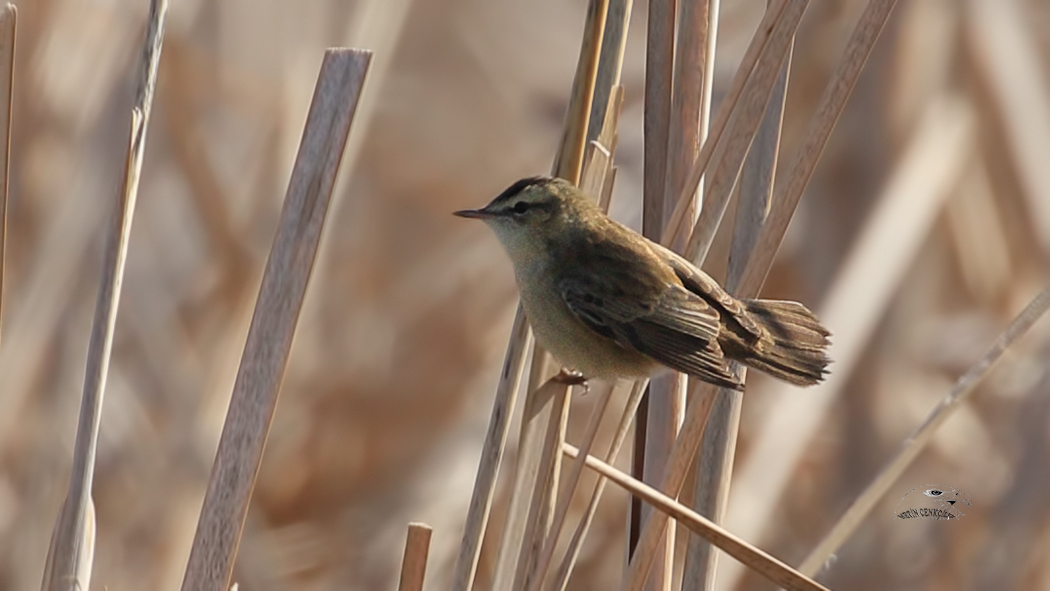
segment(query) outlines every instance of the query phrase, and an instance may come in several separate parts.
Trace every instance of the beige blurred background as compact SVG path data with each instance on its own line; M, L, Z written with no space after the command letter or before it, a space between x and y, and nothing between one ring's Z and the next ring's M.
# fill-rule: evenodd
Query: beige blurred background
M427 588L443 589L449 581L516 300L510 265L485 227L449 216L451 210L481 205L519 177L548 172L559 138L586 8L585 0L299 0L173 0L108 385L95 484L98 530L93 589L177 589L182 575L258 285L324 47L351 44L376 51L307 297L239 555L235 578L244 590L394 589L408 521L425 521L434 527ZM802 300L822 314L836 334L838 385L815 394L750 379L727 525L789 563L798 564L916 425L1047 281L1050 216L1050 4L1043 0L905 0L897 6L806 193L763 293ZM0 368L0 589L38 589L51 530L67 485L105 221L116 197L147 1L31 0L20 2L9 231ZM821 580L836 589L1033 589L1050 587L1050 384L1050 321L1042 322L1010 352L842 550ZM858 0L813 0L797 39L787 101L781 171L787 167L863 3ZM639 225L645 2L637 4L627 51L614 218ZM571 585L572 589L613 589L623 573L625 493L609 489ZM726 89L766 4L763 0L722 2L714 103ZM894 521L891 510L908 490L926 482L954 486L974 499L959 522ZM769 589L723 558L721 588ZM578 437L592 401L575 400L568 438ZM729 236L720 237L710 259L713 274L723 273ZM487 589L494 554L489 546L480 564L478 589ZM781 420L794 407L812 420L812 430ZM498 529L506 499L503 488L492 517Z

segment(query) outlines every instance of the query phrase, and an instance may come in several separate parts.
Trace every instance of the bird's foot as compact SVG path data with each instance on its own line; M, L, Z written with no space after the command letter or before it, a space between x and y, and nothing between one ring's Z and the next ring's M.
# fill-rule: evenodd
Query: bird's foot
M583 386L585 393L589 391L589 386L588 379L580 372L563 368L553 379L567 386Z

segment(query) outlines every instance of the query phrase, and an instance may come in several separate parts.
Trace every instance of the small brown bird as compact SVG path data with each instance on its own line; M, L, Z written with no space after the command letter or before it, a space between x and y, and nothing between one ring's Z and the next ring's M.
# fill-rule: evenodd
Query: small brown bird
M797 302L733 298L713 279L679 255L608 218L587 195L565 180L534 176L516 182L482 209L454 212L461 217L482 219L493 229L513 263L524 309L538 341L569 369L580 371L585 378L638 378L652 375L662 365L720 386L737 389L744 387L727 365L732 359L791 383L804 386L818 383L826 373L828 332L808 309Z

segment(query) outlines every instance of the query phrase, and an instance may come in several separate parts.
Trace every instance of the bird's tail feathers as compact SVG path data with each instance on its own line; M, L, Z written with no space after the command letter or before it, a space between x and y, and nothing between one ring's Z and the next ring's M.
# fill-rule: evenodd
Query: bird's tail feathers
M768 332L771 337L771 342L764 339L755 347L749 348L742 360L744 364L796 385L807 386L820 382L826 373L830 360L826 354L830 332L822 326L814 314L799 302L754 299L743 301L751 318Z

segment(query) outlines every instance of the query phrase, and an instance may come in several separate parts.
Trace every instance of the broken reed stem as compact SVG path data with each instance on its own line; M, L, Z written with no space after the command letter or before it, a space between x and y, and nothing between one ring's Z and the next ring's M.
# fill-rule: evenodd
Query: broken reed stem
M609 5L609 0L591 0L585 22L585 28L573 84L566 124L564 128L562 138L552 170L554 175L578 185L581 177L584 156L588 133L589 123L596 123L602 119L591 120L591 113L594 97Z
M152 0L150 7L138 77L138 85L132 113L122 188L107 232L102 271L88 348L86 367L69 490L54 529L42 586L46 589L89 589L94 547L94 510L91 495L103 401L130 235L145 149L145 143L160 58L167 7L167 0Z
M432 528L428 525L423 523L409 523L407 536L399 583L398 591L422 591L423 587L432 532Z
M779 151L784 107L792 50L790 45L774 86L768 107L745 161L740 181L735 227L729 256L726 289L733 292L768 213ZM742 407L743 392L720 388L701 445L692 507L698 512L718 523L723 522L728 499ZM713 589L718 556L707 543L691 537L684 576L694 589ZM735 363L734 371L743 378L746 369Z
M12 4L8 4L0 10L0 321L2 321L3 301L3 290L5 270L7 211L9 184L12 110L14 78L14 64L17 23L17 8Z
M834 126L882 28L896 0L871 0L859 20L814 116L787 182L776 192L769 215L746 266L737 295L742 298L755 297L764 281L791 218ZM699 445L704 430L687 424L693 419L691 414L677 440L661 490L669 496L676 497L680 492L688 466ZM631 562L625 589L637 590L651 566L656 544L666 525L666 516L652 515L643 531L642 541L646 542L645 554L642 550L642 543ZM704 385L694 397L712 398L715 388ZM706 420L706 412L701 415L697 412L696 420Z
M1033 299L1012 322L987 353L959 378L947 394L903 443L896 455L887 463L876 477L856 499L802 564L798 570L810 576L817 574L826 561L851 535L889 489L925 448L940 427L972 394L978 384L1011 345L1024 335L1050 308L1050 288L1046 288Z
M586 455L586 465L604 477L614 482L635 496L643 500L743 563L775 584L793 591L828 591L824 587L768 554L738 537L670 497L593 456ZM562 449L567 456L575 458L581 455L580 450L566 443Z
M608 109L613 103L614 90L620 86L623 60L626 48L627 32L633 7L633 0L610 0L607 12L605 30L603 35L594 94L591 111L590 121L608 121ZM600 139L600 132L607 127L603 125L602 130L589 126L587 135L588 141L601 141L611 152L615 147Z
M602 475L598 479L594 486L589 504L579 522L552 585L547 588L553 591L565 591L584 539L592 522L607 481ZM627 438L637 410L644 395L649 381L644 379L634 382L619 423L606 455L606 463L612 465Z
M292 175L259 292L197 528L182 587L183 591L224 591L228 588L240 537L278 395L301 306L316 255L333 188L372 52L353 49L330 49L325 52Z

